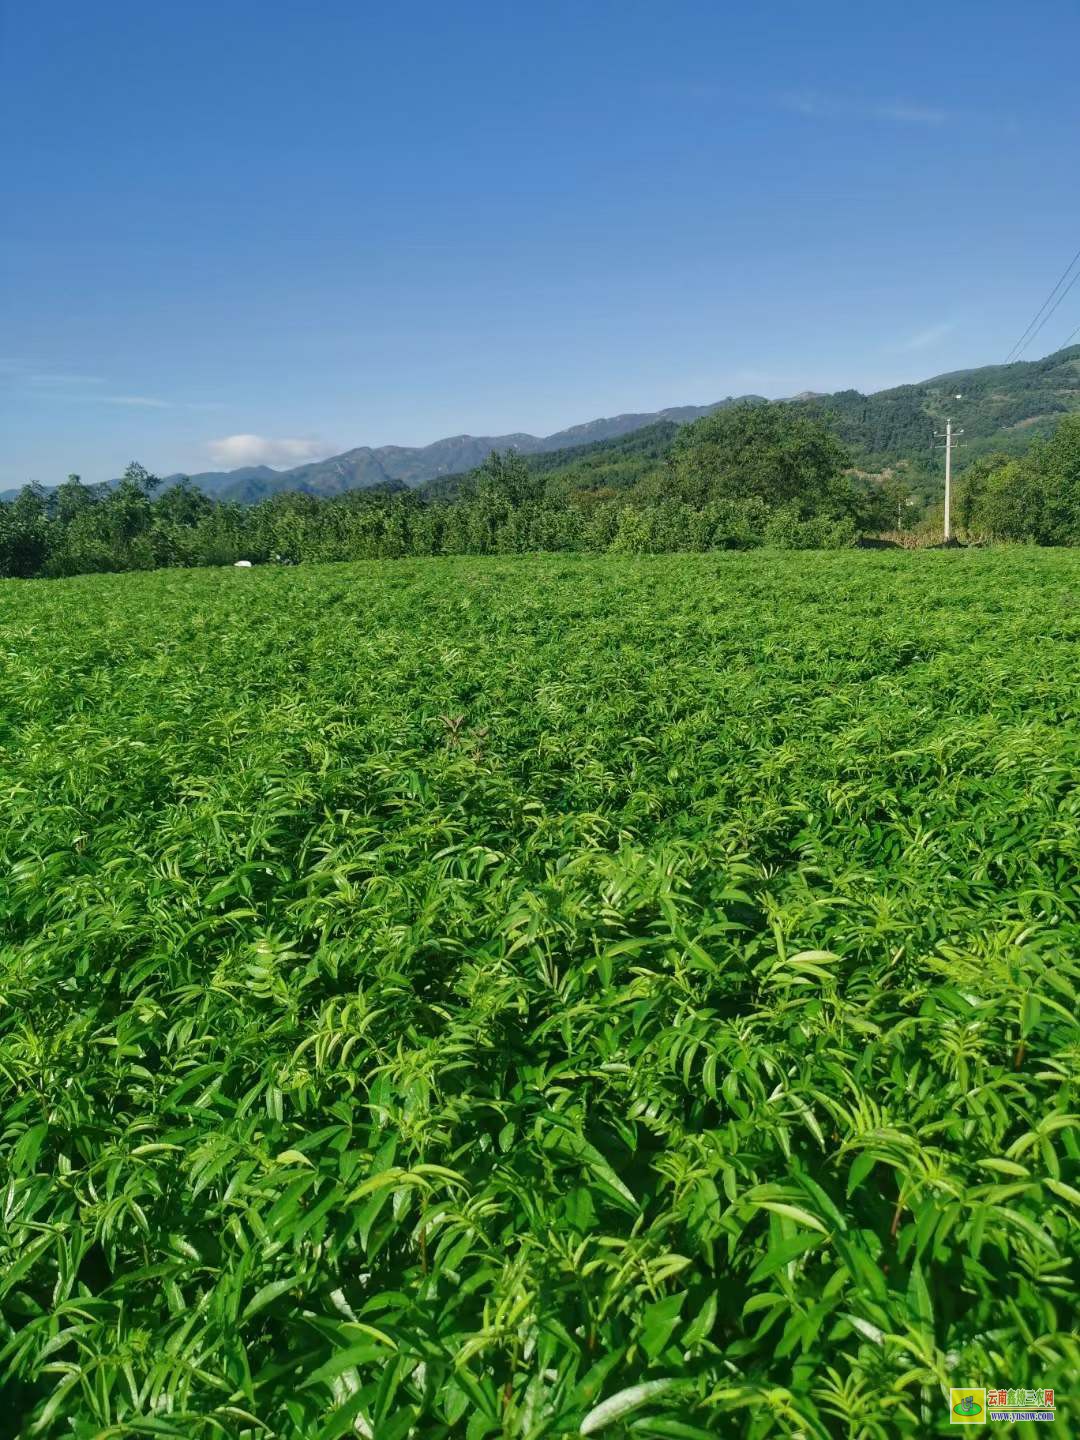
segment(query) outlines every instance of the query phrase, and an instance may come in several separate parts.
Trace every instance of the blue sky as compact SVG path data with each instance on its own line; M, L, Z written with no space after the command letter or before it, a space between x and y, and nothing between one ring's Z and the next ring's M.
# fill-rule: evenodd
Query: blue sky
M755 393L880 386L1003 358L1080 242L1080 108L1076 86L1080 12L1074 0L888 5L825 3L488 3L376 5L360 0L187 0L181 5L129 0L0 0L0 133L5 137L0 272L0 485L112 477L133 457L164 474L259 461L280 465L362 444L420 444L451 433L547 432L599 415ZM1054 349L1080 320L1079 285L1025 358Z

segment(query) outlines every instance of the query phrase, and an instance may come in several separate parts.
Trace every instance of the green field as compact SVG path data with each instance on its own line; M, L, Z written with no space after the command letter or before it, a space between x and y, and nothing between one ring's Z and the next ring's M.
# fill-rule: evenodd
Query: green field
M1020 551L423 560L290 569L171 571L0 585L0 1433L42 1437L542 1437L886 1437L948 1433L947 1386L1056 1387L1060 1431L1077 1402L1080 1184L1080 553Z

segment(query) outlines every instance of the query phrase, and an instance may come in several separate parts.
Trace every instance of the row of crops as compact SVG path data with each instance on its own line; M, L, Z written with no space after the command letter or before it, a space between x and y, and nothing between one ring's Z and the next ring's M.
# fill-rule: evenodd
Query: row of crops
M0 1433L23 1437L375 1437L867 1437L947 1433L949 1386L1054 1387L1064 1427L1079 1384L1080 1054L1080 555L1013 552L378 562L284 570L163 572L0 585Z

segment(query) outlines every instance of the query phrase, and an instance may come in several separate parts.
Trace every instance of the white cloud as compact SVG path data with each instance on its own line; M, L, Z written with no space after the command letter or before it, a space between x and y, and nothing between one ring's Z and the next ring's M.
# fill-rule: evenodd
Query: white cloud
M281 468L286 468L325 456L333 449L324 442L313 439L280 437L275 438L252 434L236 434L208 442L208 448L214 460L224 467L238 467L261 464Z
M787 93L779 98L784 108L810 118L878 119L909 126L936 127L944 124L948 117L947 112L942 109L902 100L872 103L833 93L823 93L812 89Z
M222 409L221 401L189 401L128 392L113 393L103 392L102 386L123 386L126 381L60 369L52 361L0 356L0 387L9 388L41 403L99 404L148 409L171 409L201 411Z
M105 383L103 377L57 369L50 362L12 357L0 357L0 378L22 388L35 392L56 392L60 395L81 392L87 388Z
M893 120L902 124L919 125L936 127L942 125L948 117L946 112L940 108L900 102L877 105L875 112L880 118Z
M148 408L171 408L171 402L157 398L137 395L110 395L100 397L104 403L126 406Z
M930 348L938 343L954 331L956 327L954 322L939 322L926 327L901 341L898 348L907 351L916 351Z
M827 100L815 92L801 91L787 94L781 97L781 103L784 108L809 117L815 117L835 111L835 103Z
M29 373L25 378L28 385L50 388L55 387L60 388L69 386L78 387L105 383L102 377L58 372Z

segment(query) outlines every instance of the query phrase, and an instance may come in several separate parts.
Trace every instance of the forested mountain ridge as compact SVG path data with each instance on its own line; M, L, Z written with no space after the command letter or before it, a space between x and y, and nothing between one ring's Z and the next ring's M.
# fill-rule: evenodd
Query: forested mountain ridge
M544 437L522 432L492 436L456 435L419 447L389 445L380 447L359 446L341 454L280 471L263 465L185 475L171 474L165 477L166 485L184 479L215 499L250 504L284 491L329 496L356 490L378 488L393 491L416 488L440 477L467 473L481 464L492 451L515 450L522 455L538 455L613 440L659 422L675 428L726 406L762 400L749 394L703 405L676 406L648 413L625 413L585 422ZM14 500L20 489L0 492L0 501Z
M564 499L575 491L628 490L648 475L661 473L673 441L682 425L671 419L661 420L614 439L607 439L528 456L526 462L531 473L545 479L547 492ZM473 472L468 471L434 478L417 487L417 493L427 500L451 500L457 497ZM756 398L745 403L768 404Z
M1020 454L1034 436L1050 434L1061 416L1080 409L1080 344L1036 360L951 372L867 395L851 390L822 394L806 391L786 402L768 402L757 396L734 397L708 405L672 407L652 413L629 413L587 422L545 437L522 433L492 436L455 435L423 447L358 447L342 454L281 471L261 466L191 475L190 482L213 498L249 504L285 491L328 497L354 491L419 489L432 496L454 495L462 478L494 451L514 450L529 459L530 469L548 476L557 490L627 489L659 469L679 426L737 403L789 403L826 420L863 469L877 472L900 464L916 481L938 467L930 441L949 413L964 427L964 442L957 456L958 467L992 450ZM0 493L0 500L14 500L19 490ZM171 474L166 484L184 478Z
M586 422L545 437L522 432L498 436L457 435L420 447L394 446L358 447L343 454L281 472L216 476L194 475L191 482L217 498L250 503L285 490L327 496L376 486L389 489L416 488L439 477L465 473L474 469L493 451L513 450L528 456L564 450L583 444L608 442L657 422L668 422L674 428L723 407L759 397L730 398L710 405L672 407L658 412L622 414Z
M22 579L165 567L390 558L409 555L516 554L537 551L640 554L687 550L845 548L867 538L889 544L939 542L943 525L940 473L920 487L905 461L875 473L861 468L830 422L802 402L728 405L681 427L667 420L618 438L538 457L493 450L479 466L455 483L444 477L428 488L376 486L323 496L284 491L249 504L218 500L187 483L169 485L134 461L116 486L85 487L75 474L53 492L28 484L13 503L0 505L0 577ZM1022 457L990 452L958 473L953 515L958 539L1080 546L1080 414L1079 410L1062 418L1051 436L1036 438Z
M859 468L871 474L899 470L916 493L935 491L940 486L941 452L930 445L950 414L965 433L955 459L958 473L973 460L992 451L1021 454L1035 436L1049 436L1063 415L1080 410L1080 345L1037 361L954 372L868 395L853 390L824 394L805 392L784 403L825 422L847 447ZM643 486L656 494L664 490L667 457L680 426L663 420L618 438L526 458L531 472L545 475L548 491L565 499L576 492L623 491ZM437 478L420 486L421 493L436 498L453 498L465 478L465 474Z
M865 396L854 390L807 398L806 409L828 419L839 436L863 462L926 461L932 435L950 415L964 428L963 458L972 459L992 449L1020 453L1034 435L1048 435L1063 415L1080 409L1080 344L1035 361L982 367L943 374L919 383L896 387Z

